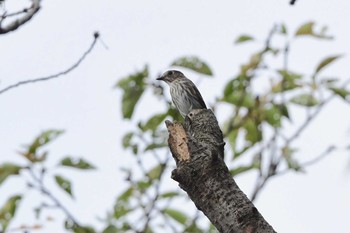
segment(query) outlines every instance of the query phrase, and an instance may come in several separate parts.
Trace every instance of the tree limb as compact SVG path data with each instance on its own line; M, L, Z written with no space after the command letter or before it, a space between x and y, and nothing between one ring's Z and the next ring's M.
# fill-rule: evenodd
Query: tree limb
M67 74L79 66L80 64L93 49L94 48L98 38L99 38L99 34L100 33L96 32L94 34L94 39L90 46L79 59L78 61L65 70L55 74L44 77L33 79L25 80L11 85L3 89L0 89L0 95L7 91L8 91L19 86L26 84L39 82L43 81L47 81Z
M223 233L248 233L252 232L259 233L266 233L275 232L272 227L268 224L253 204L242 191L238 187L223 160L224 152L224 147L223 136L215 116L212 110L193 110L186 118L184 124L165 121L169 132L169 146L176 163L177 167L172 173L172 178L179 182L179 186L187 193L198 209L202 211L219 231Z
M0 24L0 34L5 34L7 33L15 30L29 21L40 9L40 4L41 0L32 0L32 4L29 8L25 8L24 10L19 13L18 13L7 15L6 14L1 17L1 20L5 19L7 17L17 15L21 13L27 13L22 16L22 17L15 20L4 27Z

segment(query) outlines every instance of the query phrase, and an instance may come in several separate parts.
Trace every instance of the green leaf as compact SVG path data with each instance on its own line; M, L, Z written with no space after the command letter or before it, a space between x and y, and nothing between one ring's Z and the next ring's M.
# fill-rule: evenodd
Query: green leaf
M245 139L250 142L251 142L251 145L256 144L254 143L258 142L262 140L262 132L258 123L250 119L245 122L244 126L243 126L246 131Z
M267 124L268 122L271 126L279 128L280 126L281 128L281 116L282 118L281 110L277 107L274 104L273 106L266 108L264 112L265 117Z
M309 94L301 94L297 96L296 96L291 99L291 102L298 105L309 107L316 106L319 102L315 97Z
M329 89L335 94L339 96L345 100L347 100L347 97L350 96L350 91L347 90L343 88L339 88L331 87Z
M145 131L149 130L153 131L157 129L157 128L164 120L168 114L167 113L163 113L161 114L157 114L153 116L142 126L142 130Z
M238 75L233 79L228 82L225 86L224 91L224 97L226 97L230 95L234 92L239 91L245 91L247 87L248 85L249 87L249 78L246 76L242 75Z
M37 151L39 149L45 145L52 141L62 134L65 131L61 130L47 130L42 133L37 137L35 139L30 145L26 146L28 151L20 153L22 155L29 160L29 161L33 163L40 162L45 160L47 155L47 152L43 152L42 154L38 154Z
M282 76L282 78L288 81L291 80L298 80L302 78L303 76L303 75L289 71L287 71L283 69L279 70L276 71Z
M302 172L303 170L299 163L293 158L293 154L297 151L296 150L288 147L284 147L283 149L282 147L282 154L287 164L288 168L293 170L295 171Z
M147 174L147 175L151 180L158 179L159 179L160 176L164 169L164 165L160 164L156 166L150 170Z
M160 198L162 198L166 199L175 197L181 195L177 192L167 192L162 194L161 193Z
M152 182L148 180L146 181L142 180L137 182L137 186L138 190L139 190L143 193L144 191L150 187L151 187L152 183Z
M129 232L129 230L133 230L133 229L129 223L125 222L123 222L120 233ZM150 231L150 229L146 229L148 230L144 233L152 233L154 232Z
M308 23L301 25L298 29L295 34L296 36L307 35L313 35L313 32L314 22L308 22Z
M317 74L323 69L327 66L329 65L339 58L343 56L341 55L337 55L335 56L331 56L324 59L320 62L316 69L315 74L315 75Z
M134 210L135 209L130 208L127 203L123 203L117 202L117 203L114 207L114 212L113 216L115 219L119 219Z
M224 96L219 100L221 101L233 104L237 106L241 106L249 108L253 107L255 105L255 101L254 98L251 93L246 91L250 84L250 77L243 75L238 75L227 83L224 89Z
M315 23L313 22L308 22L299 27L295 34L296 37L301 36L310 36L321 39L332 39L332 36L326 35L327 27L323 27L320 31L321 32L315 32L314 27Z
M213 74L209 66L203 61L197 57L193 56L190 56L186 57L182 57L178 59L177 59L170 65L173 66L177 66L187 68L196 72L207 75L212 76Z
M108 225L102 232L103 233L116 233L120 232L116 226L112 225Z
M235 150L233 154L233 156L232 160L234 160L240 157L247 151L252 148L251 145L247 145L249 146L246 146L238 151Z
M240 35L235 41L235 42L233 43L238 44L245 42L254 40L254 38L252 36L248 35Z
M288 106L284 104L280 104L278 105L274 105L278 107L282 115L283 116L289 119L290 119L289 112L287 107Z
M129 200L129 198L133 195L134 191L134 189L135 188L131 187L129 188L121 194L118 198L119 201L125 201L125 202Z
M166 208L168 209L164 209L163 211L166 215L170 217L179 223L183 225L185 225L188 219L188 215L187 217L186 214L174 209Z
M9 176L14 175L18 175L22 167L14 164L9 163L5 163L1 165L0 166L0 186Z
M262 56L264 52L266 52L268 51L265 51L261 52L260 52L252 54L248 63L242 65L241 68L241 75L243 76L247 76L248 71L252 71L256 69L260 64L262 61Z
M75 233L96 233L95 229L93 227L89 226L84 226L79 224L79 225L75 223L70 220L66 220L65 223L65 227L66 229L71 231Z
M275 93L286 92L284 91L292 90L294 89L302 86L299 81L303 76L299 74L284 70L277 70L278 74L282 77L282 80L274 85L272 87L272 92Z
M19 195L15 195L11 197L10 197L2 207L1 206L0 212L0 216L1 232L6 232L6 230L10 222L13 218L15 215L17 207L22 197Z
M165 143L161 143L161 144L156 143L152 143L148 145L144 150L145 151L153 150L156 149L165 147L169 144Z
M114 210L113 217L116 219L118 219L124 216L130 212L133 211L133 208L130 208L129 204L130 202L130 200L133 196L135 190L134 186L131 186L122 193L121 193L117 199L116 203L114 206Z
M126 148L130 147L132 138L134 134L133 132L128 132L130 133L125 134L122 140L123 147Z
M61 188L72 197L73 197L71 187L71 182L67 179L61 176L57 175L56 174L55 179L56 183L58 184L60 188Z
M62 160L61 159L60 165L69 167L73 167L74 168L87 170L88 169L95 169L95 167L83 159L79 158L80 159L75 158L67 157Z
M176 110L176 109L169 107L167 114L172 117L173 120L176 121L182 121L183 119L183 118L179 112L179 111Z
M251 94L244 91L237 91L235 92L230 93L232 94L228 94L221 100L224 102L232 104L236 106L241 106L245 107L250 108L254 107L255 103L253 96L251 96Z
M231 131L230 131L228 135L229 144L230 144L232 150L235 150L237 142L238 130L236 129Z
M252 165L244 166L240 166L236 168L230 170L230 172L232 176L236 176L237 175L251 170L256 168L256 167L253 163Z
M280 26L280 32L281 34L285 34L286 36L287 32L287 29L285 25L285 24L282 23Z
M208 231L209 229L208 233L219 233L219 232L214 225L210 223L209 226L209 228Z
M132 116L134 111L135 107L143 93L146 87L146 79L149 75L148 68L146 65L143 70L129 76L119 81L116 86L122 89L123 90L122 105L122 109L123 117L127 119L131 119Z
M205 231L200 228L199 227L195 221L194 221L190 224L192 225L189 225L186 229L185 228L183 232L194 233L209 233L206 229ZM219 233L217 230L215 233Z

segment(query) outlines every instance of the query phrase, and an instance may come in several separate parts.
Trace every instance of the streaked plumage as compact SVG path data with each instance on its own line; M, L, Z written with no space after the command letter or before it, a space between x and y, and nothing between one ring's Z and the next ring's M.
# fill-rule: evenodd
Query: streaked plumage
M199 91L193 82L184 76L184 74L179 71L175 70L170 70L166 72L160 77L156 80L163 80L169 85L170 89L170 93L174 104L177 109L184 118L191 110L196 109L206 109L206 104L205 104L201 95Z

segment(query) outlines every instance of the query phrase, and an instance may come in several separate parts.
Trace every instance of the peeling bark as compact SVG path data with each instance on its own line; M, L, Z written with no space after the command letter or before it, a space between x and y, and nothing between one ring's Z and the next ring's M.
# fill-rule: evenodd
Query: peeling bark
M165 121L169 132L169 147L176 162L177 167L172 173L172 178L178 182L180 187L187 193L198 209L202 211L219 231L223 233L270 233L275 232L272 227L268 224L253 204L239 188L233 179L223 159L224 155L224 145L223 136L215 116L211 110L203 109L191 111L186 118L184 124L175 122Z

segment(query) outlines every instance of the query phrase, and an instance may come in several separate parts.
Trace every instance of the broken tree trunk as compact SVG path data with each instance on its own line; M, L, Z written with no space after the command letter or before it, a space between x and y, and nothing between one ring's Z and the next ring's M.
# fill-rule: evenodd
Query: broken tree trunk
M224 145L223 136L215 116L211 110L203 109L199 110L193 110L186 118L184 124L176 122L165 121L169 132L169 147L176 162L177 167L172 173L172 178L178 182L180 187L187 193L198 209L202 211L219 231L223 233L271 233L275 231L265 220L254 205L238 187L223 160L224 154Z

